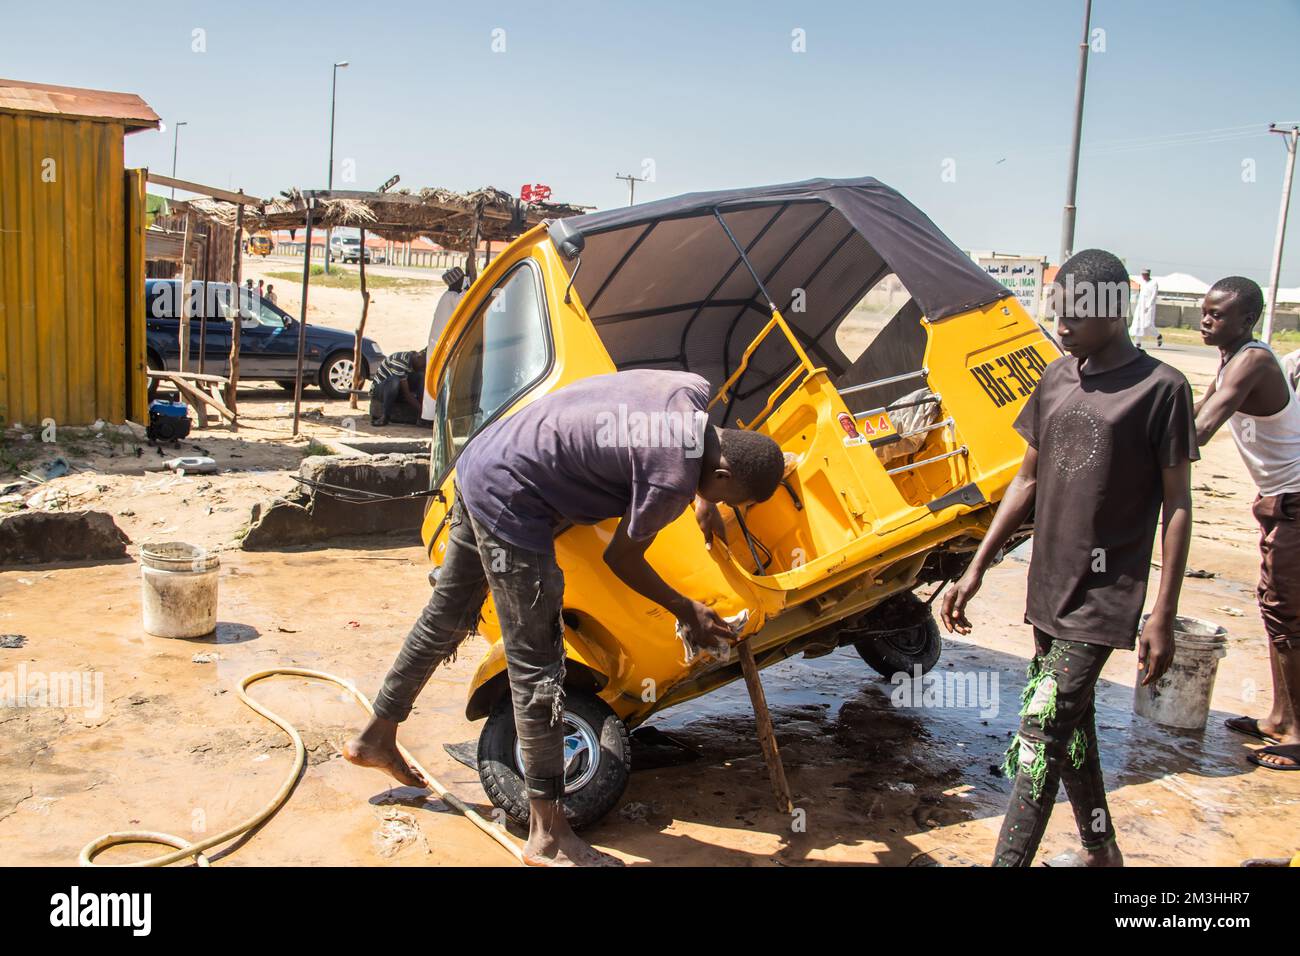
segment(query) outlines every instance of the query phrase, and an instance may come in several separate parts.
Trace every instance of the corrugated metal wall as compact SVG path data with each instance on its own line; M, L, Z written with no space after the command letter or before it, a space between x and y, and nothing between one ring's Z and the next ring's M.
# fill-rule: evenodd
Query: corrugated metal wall
M127 286L126 297L126 417L144 424L148 418L145 290L145 250L147 169L130 169L125 172L126 251L125 258Z
M113 123L0 113L0 422L36 424L51 418L58 424L83 425L99 419L115 422L144 418L143 216L144 180L142 172L123 169L123 126Z
M193 279L220 282L232 282L234 267L235 233L234 228L195 215L192 229L191 246L189 253ZM185 215L180 215L156 216L153 224L174 234L183 236L185 229ZM180 275L181 265L178 255L178 260L170 265L173 270L165 273L168 278Z

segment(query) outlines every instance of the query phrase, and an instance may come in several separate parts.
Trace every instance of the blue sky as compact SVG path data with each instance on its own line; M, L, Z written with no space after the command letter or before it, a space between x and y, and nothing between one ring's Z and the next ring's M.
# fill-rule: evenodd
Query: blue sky
M396 172L409 187L550 184L557 199L604 207L626 203L626 185L612 178L653 160L656 181L638 185L637 199L822 176L873 175L903 191L963 247L1057 256L1083 0L951 2L595 2L405 3L144 2L31 4L0 0L0 74L10 78L136 92L163 117L169 130L128 137L127 162L170 172L173 122L183 119L178 176L262 194L326 185L331 62L350 60L339 76L335 187L374 188ZM1267 281L1285 158L1281 137L1263 132L1268 123L1300 121L1300 81L1295 70L1300 0L1254 0L1237 4L1166 0L1094 0L1093 27L1104 30L1105 51L1090 55L1076 247L1103 246L1125 258L1132 270L1187 271L1209 281L1232 272ZM1300 202L1296 198L1281 284L1300 285ZM796 28L806 35L806 53L790 49ZM344 161L356 170L356 183L341 181ZM1243 162L1253 160L1254 182L1243 181ZM496 30L504 31L504 52L492 51ZM195 52L194 30L202 30L206 52Z

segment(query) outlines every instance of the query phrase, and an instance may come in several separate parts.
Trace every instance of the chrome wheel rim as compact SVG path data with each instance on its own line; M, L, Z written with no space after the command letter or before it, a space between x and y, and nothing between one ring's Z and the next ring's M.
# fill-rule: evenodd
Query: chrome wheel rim
M565 776L565 794L571 794L583 788L594 778L599 767L600 750L598 737L593 728L582 718L566 712L564 716L565 735L563 749ZM516 739L514 747L515 767L521 777L525 775L521 743Z
M352 388L354 364L352 359L342 359L333 364L328 373L329 384L337 391L346 392Z

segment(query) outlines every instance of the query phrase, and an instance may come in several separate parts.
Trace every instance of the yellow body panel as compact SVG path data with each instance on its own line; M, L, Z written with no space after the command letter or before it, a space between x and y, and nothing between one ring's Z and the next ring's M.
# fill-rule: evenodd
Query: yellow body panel
M925 363L929 388L942 397L940 418L951 416L955 425L930 433L917 461L965 447L967 451L892 477L869 444L848 442L837 418L848 409L824 370L812 368L798 348L806 369L786 398L752 420L799 460L786 489L746 511L747 527L773 554L773 565L758 575L740 531L708 551L690 510L657 536L646 557L675 589L728 615L749 610L746 631L761 667L815 646L821 630L914 585L927 553L956 539L973 548L1024 457L1025 444L1010 426L1036 380L1034 372L1060 353L1012 297L929 325ZM605 566L602 555L617 521L569 528L556 538L557 559L565 575L565 643L571 679L580 674L628 725L740 676L739 665L707 662L686 666L672 615L624 586ZM457 339L498 280L524 258L532 258L542 272L555 362L545 376L503 413L508 415L569 382L616 370L574 289L569 305L564 302L569 276L541 226L520 237L481 275L460 303L428 363L428 388L436 394L439 374ZM505 688L504 661L496 618L489 598L481 631L491 645L471 683L467 714L482 717ZM445 519L452 497L453 469L440 486L446 501L433 501L424 519L423 538L435 565L446 545ZM931 502L964 488L968 497L934 511ZM866 421L878 434L890 431L888 419ZM769 328L786 331L778 314Z

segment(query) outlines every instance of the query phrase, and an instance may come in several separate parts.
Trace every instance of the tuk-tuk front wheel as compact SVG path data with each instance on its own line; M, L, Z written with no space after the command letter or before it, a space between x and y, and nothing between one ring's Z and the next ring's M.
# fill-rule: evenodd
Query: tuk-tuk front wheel
M912 677L918 664L922 674L929 672L938 661L942 647L941 633L931 607L908 591L890 598L866 614L853 630L861 636L852 644L865 662L888 679L900 672Z
M578 829L599 821L614 807L627 787L631 766L629 734L624 724L602 700L586 691L568 690L565 697L564 720L565 795L561 803L571 826ZM523 761L515 727L512 703L509 693L502 695L489 714L478 743L478 764L481 782L491 802L521 826L528 826L529 804L524 778Z

